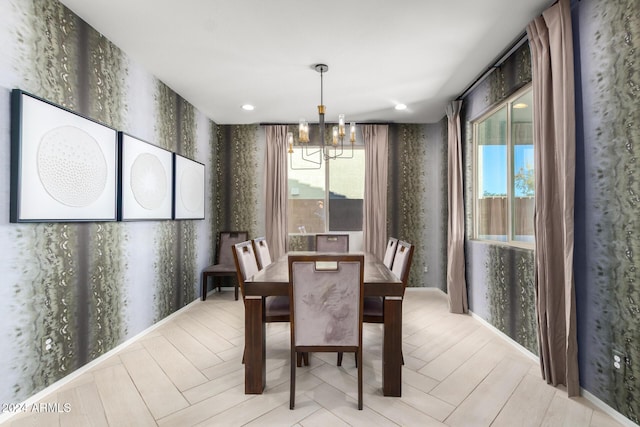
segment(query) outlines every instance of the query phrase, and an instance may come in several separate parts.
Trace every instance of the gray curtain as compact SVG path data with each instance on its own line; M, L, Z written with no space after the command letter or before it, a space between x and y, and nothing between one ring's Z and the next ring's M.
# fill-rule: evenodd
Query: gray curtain
M365 189L363 213L364 217L363 224L363 247L364 251L372 253L382 260L386 249L387 237L387 190L388 168L388 125L362 125L365 148Z
M462 150L460 120L460 112L463 101L453 101L445 108L448 119L448 219L447 264L447 289L449 300L449 308L451 313L468 313L467 289L465 274L464 234L463 168L462 161Z
M287 179L287 150L286 143L287 125L266 126L265 175L264 185L265 205L265 237L269 246L272 258L276 260L287 252L287 202L288 198Z
M569 397L580 395L577 358L576 313L573 267L574 233L575 136L574 76L570 0L560 0L528 25L527 30L531 48L533 70L535 177L535 253L536 263L535 278L541 372L547 382L554 385L566 384Z

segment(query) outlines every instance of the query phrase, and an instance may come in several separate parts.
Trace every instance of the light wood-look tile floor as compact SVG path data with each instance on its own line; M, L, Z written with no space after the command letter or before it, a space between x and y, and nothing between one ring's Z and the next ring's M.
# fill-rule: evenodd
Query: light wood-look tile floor
M262 395L244 395L244 368L242 364L244 315L242 301L234 301L232 292L212 292L205 302L198 301L44 399L43 403L57 403L63 412L20 413L7 422L11 427L28 426L270 426L375 426L619 426L617 422L597 409L584 398L568 399L565 392L549 386L541 379L537 363L471 316L449 314L445 294L435 289L408 289L404 303L403 344L404 361L402 398L383 397L381 391L382 325L368 324L364 325L364 410L357 411L356 371L353 356L347 354L342 367L336 367L336 354L312 354L309 367L297 368L296 408L289 411L289 324L267 324L267 388Z

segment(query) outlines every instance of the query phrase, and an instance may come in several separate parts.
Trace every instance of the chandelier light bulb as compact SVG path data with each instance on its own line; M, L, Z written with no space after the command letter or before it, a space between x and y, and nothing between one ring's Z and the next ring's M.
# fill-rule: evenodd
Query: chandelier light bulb
M299 139L300 143L308 143L309 141L309 127L308 123L305 119L301 119L299 125Z
M293 134L292 132L288 132L287 134L287 138L288 148L289 146L288 152L289 154L293 154Z

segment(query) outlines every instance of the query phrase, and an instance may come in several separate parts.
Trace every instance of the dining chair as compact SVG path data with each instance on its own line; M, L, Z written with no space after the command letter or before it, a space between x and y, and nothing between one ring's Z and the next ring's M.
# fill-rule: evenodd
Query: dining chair
M400 279L403 285L403 292L406 287L408 280L415 246L404 241L398 241L396 251L393 262L392 273ZM383 297L366 297L364 300L364 322L369 323L384 323L384 301Z
M356 356L358 389L358 409L362 410L363 404L362 391L363 387L362 372L362 332L364 281L364 255L322 255L292 255L288 257L291 344L290 409L294 409L295 401L296 359L300 353L315 352L354 352Z
M242 298L244 304L245 298L245 281L259 271L256 255L255 255L253 242L249 240L244 242L238 243L232 246L232 251L237 279L240 287ZM267 323L272 322L290 322L290 311L289 296L267 296L265 300L263 321ZM243 351L242 363L244 363L245 355ZM304 360L308 363L308 355ZM299 364L303 361L301 357Z
M390 270L392 267L393 261L398 243L398 239L393 237L390 237L387 245L383 261L383 262Z
M258 263L258 268L261 270L272 262L268 245L265 237L260 237L253 239L253 245L256 256Z
M246 241L233 245L232 252L237 275L237 280L239 284L244 303L245 295L245 281L259 271L258 258L256 255L254 242L250 241ZM266 323L279 322L289 322L290 318L289 305L289 296L269 296L265 298L264 315L263 321ZM298 367L302 364L308 365L308 354L302 354L298 360Z
M259 268L252 241L247 241L235 244L232 248L232 253L234 261L235 269L243 300L245 299L245 284L246 280L258 272ZM288 322L290 318L289 307L290 309L289 296L269 296L265 298L264 319L265 322Z
M399 278L403 285L403 294L408 281L414 249L414 245L403 241L398 241L396 251L393 262L393 267L390 271ZM364 298L363 309L363 322L368 323L384 323L384 297L368 296ZM337 365L341 367L343 354L339 352L337 358Z
M215 264L209 266L203 269L201 275L201 300L205 301L207 296L208 286L208 278L213 277L217 283L219 291L220 289L220 283L223 277L236 277L236 271L232 254L231 247L236 244L248 240L248 231L223 231L219 233L217 242L216 257ZM238 300L238 285L237 281L234 285L235 300Z
M316 234L315 245L317 252L328 252L347 253L349 250L349 234Z

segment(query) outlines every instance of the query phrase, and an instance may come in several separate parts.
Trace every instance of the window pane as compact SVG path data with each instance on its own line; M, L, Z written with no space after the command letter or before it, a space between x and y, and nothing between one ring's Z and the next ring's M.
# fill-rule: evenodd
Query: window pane
M507 108L503 107L483 121L478 124L477 131L477 174L476 178L477 188L477 237L481 239L507 241L507 225L508 221L507 208L507 187L508 183L507 164Z
M288 168L288 187L289 191L288 216L288 232L291 234L302 233L321 233L325 232L325 211L324 207L325 195L325 162L322 162L319 169L305 170L297 170ZM301 152L305 148L293 147L294 167L307 167L312 166L312 164L301 161ZM313 160L318 160L316 155Z
M353 159L338 159L329 161L329 221L330 231L361 231L363 219L364 182L365 166L365 153L363 149L353 150Z
M534 210L534 155L532 121L532 92L529 91L512 103L512 153L513 165L512 190L513 220L512 239L516 241L534 242L533 220Z

